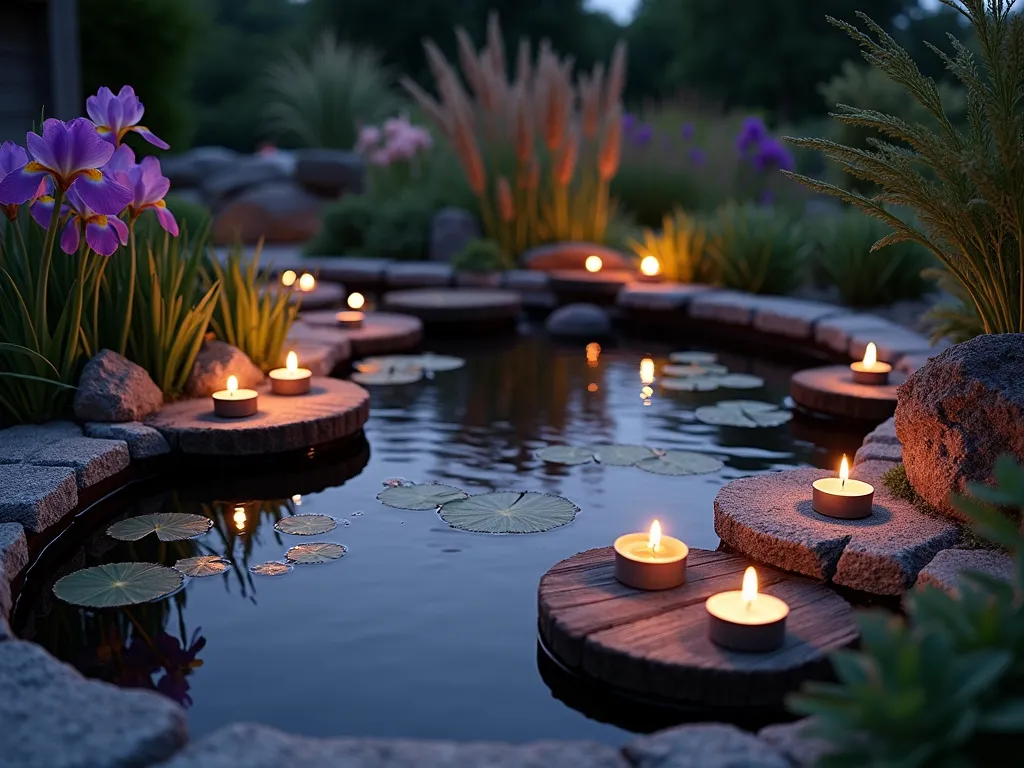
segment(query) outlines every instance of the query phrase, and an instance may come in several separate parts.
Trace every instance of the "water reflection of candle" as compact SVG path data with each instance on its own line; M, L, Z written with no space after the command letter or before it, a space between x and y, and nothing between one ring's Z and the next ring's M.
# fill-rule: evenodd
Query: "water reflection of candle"
M294 494L292 497L292 501L295 506L301 506L302 502L302 494Z
M685 582L688 547L678 539L663 535L659 521L654 520L648 533L634 533L621 536L614 542L615 560L615 577L620 582L637 589L658 590L673 588Z
M747 567L743 578L741 590L718 593L708 598L705 605L709 618L709 638L717 645L736 651L761 652L773 650L781 646L785 636L785 621L789 611L788 605L782 600L771 595L759 594L756 570L752 567Z
M234 509L233 520L237 530L240 531L244 531L246 526L247 518L244 508L240 506L236 506Z
M641 360L640 367L640 377L642 384L646 386L653 383L655 379L655 365L652 358L647 357Z
M589 367L597 367L601 351L601 346L596 342L587 343L586 350L586 358Z

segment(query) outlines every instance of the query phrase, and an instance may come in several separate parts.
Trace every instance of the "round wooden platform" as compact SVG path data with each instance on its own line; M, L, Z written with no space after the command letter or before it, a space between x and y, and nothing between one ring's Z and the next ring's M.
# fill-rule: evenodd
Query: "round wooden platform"
M292 291L291 303L301 302L301 309L313 310L340 306L347 295L346 290L342 285L321 280L317 282L315 288L310 292Z
M358 358L373 355L393 354L406 352L415 348L422 339L423 323L412 315L383 312L367 312L362 327L358 329L341 329L337 323L335 311L302 312L300 318L306 325L331 330L347 338L350 343L353 357Z
M493 330L507 330L516 326L521 308L521 298L518 292L506 290L483 288L425 288L389 292L384 295L382 303L387 309L415 316L429 327L448 327L463 333L478 333Z
M890 384L881 386L857 384L853 380L849 366L828 366L801 370L791 377L790 394L797 405L808 411L848 419L879 423L894 415L897 401L897 386L906 380L905 374L894 372L890 374Z
M845 600L821 584L761 566L757 569L762 592L784 599L790 606L784 647L769 653L736 653L717 647L708 638L708 619L703 602L714 593L739 589L748 560L727 553L690 549L687 584L664 592L643 592L626 587L614 579L614 550L609 547L582 552L555 565L541 580L538 594L540 635L548 650L568 668L622 692L676 706L703 706L730 709L782 707L784 697L807 679L827 679L832 671L826 656L831 651L853 644L858 636L852 610Z
M630 271L605 268L594 274L583 269L575 270L557 270L549 273L549 285L551 290L559 299L560 303L583 302L606 304L614 304L621 288L635 279L635 274Z

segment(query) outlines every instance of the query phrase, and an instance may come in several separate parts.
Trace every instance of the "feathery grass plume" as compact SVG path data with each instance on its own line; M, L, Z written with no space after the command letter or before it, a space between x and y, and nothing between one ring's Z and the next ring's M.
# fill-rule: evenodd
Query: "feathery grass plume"
M589 142L594 140L600 128L601 102L603 79L603 68L600 63L594 65L592 74L588 77L585 73L580 73L578 89L580 94L583 133Z
M626 79L627 47L625 41L619 41L614 48L611 64L608 75L607 90L604 95L603 110L605 114L609 114L615 106L620 103Z
M526 38L520 38L518 45L516 61L516 72L515 85L521 88L525 91L527 89L532 77L531 50L530 41Z
M519 163L525 163L533 156L535 145L532 107L523 87L519 85L515 98L516 126L516 155Z
M790 174L817 192L834 195L887 223L893 232L875 244L875 249L906 240L928 248L962 287L976 308L986 333L1024 332L1024 153L1024 108L1024 18L1013 10L1015 0L941 0L964 16L974 28L981 64L964 44L950 36L951 54L932 47L967 93L967 126L961 129L948 118L937 84L922 75L912 58L885 30L864 14L858 14L866 29L828 18L859 44L866 60L904 88L929 116L929 124L908 122L881 112L840 105L834 118L848 125L876 130L882 137L872 141L872 149L859 149L820 139L790 139L797 146L817 150L857 178L874 184L880 191L872 195L844 190L837 186L803 176ZM886 209L886 203L913 209L922 227L910 225Z
M488 18L486 35L487 43L486 48L492 69L502 80L506 81L506 66L504 44L497 11L490 11Z
M607 182L614 176L618 169L621 153L622 124L621 107L618 106L611 112L599 152L598 167L601 180Z
M507 223L512 221L515 217L515 212L511 190L508 179L503 175L498 179L496 192L497 196L499 215L502 221Z
M475 95L481 102L485 109L490 109L487 99L488 95L486 91L482 69L473 43L469 35L464 28L459 27L455 31L458 57L463 74Z
M576 165L578 146L578 139L575 132L569 132L567 141L561 149L556 160L555 169L555 183L561 186L568 186L572 181Z

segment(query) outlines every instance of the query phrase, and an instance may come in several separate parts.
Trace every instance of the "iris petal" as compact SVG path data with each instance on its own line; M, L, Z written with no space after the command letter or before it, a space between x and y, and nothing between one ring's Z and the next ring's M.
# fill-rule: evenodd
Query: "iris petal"
M158 206L154 208L161 227L167 232L176 238L179 234L179 228L175 218L172 213L168 208Z
M30 213L32 217L40 227L47 229L50 225L52 218L55 200L51 197L44 197L32 204L30 208Z
M108 162L113 154L115 148L108 142L103 140L92 123L84 118L78 118L68 123L68 134L71 146L69 161L71 173L84 169L100 168Z
M113 219L108 218L106 224L102 225L94 221L87 222L85 236L87 244L97 253L104 256L111 256L118 248L118 235L111 223Z
M7 174L0 181L0 204L21 204L33 198L39 189L41 183L47 175L46 171L30 170L27 166Z
M133 127L129 130L136 132L150 144L165 150L170 149L171 146L151 132L146 126L138 125Z
M30 132L26 134L26 145L34 160L58 173L63 173L63 166L67 153L67 131L64 122L51 118L44 121L42 135Z
M127 245L129 237L129 230L126 224L120 219L116 217L108 217L107 219L108 225L113 228L117 235L121 245Z
M114 96L111 90L107 86L99 87L98 93L94 96L88 97L86 101L86 110L89 117L96 125L106 125L107 106Z
M77 217L73 216L68 220L62 233L60 243L62 251L68 254L74 254L78 249L80 241L79 224Z
M96 180L90 175L78 176L71 188L78 194L85 205L97 214L110 215L119 215L132 200L132 192L116 182L108 175L100 172Z
M25 149L9 140L0 145L0 180L7 174L26 165L29 159Z

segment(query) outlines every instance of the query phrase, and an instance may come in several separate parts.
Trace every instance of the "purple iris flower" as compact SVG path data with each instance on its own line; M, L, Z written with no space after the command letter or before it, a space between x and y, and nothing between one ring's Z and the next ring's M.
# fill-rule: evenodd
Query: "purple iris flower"
M753 116L745 119L736 139L736 148L740 155L746 156L763 141L769 137L767 129L763 121L760 117Z
M127 225L114 215L100 214L89 208L76 189L72 188L68 191L65 199L67 204L62 204L60 216L68 215L60 240L61 249L68 254L73 254L78 250L84 226L86 243L95 252L104 256L111 256L117 249L118 245L127 245L129 233ZM52 196L47 195L40 198L31 206L31 214L38 224L44 228L49 228L53 216L55 201Z
M698 147L692 147L688 153L689 162L696 167L703 167L706 162L706 153Z
M24 148L9 141L5 141L0 146L0 182L9 174L18 171L28 163L28 156ZM0 198L0 208L11 221L16 220L19 204L12 202L8 202ZM40 182L32 200L46 194L45 180Z
M651 142L654 133L653 128L649 125L644 124L638 127L632 138L634 144L639 147L647 146Z
M622 117L622 126L623 132L627 134L631 133L636 124L636 120L635 116L629 113L625 113Z
M166 206L164 198L170 187L169 179L162 175L159 161L154 157L145 157L140 164L136 164L134 152L126 145L121 145L104 168L116 181L130 190L133 196L127 207L130 219L134 220L146 210L151 209L155 212L162 228L173 236L177 236L180 231L172 213Z
M139 124L144 114L144 107L136 95L132 87L125 85L116 96L105 86L100 88L96 95L89 97L86 101L86 112L95 125L100 135L112 142L115 146L119 145L127 133L136 132L149 143L164 150L169 149L169 145L155 135L146 127Z
M683 139L687 141L693 138L695 130L693 123L687 122L682 125L681 130L681 135Z
M74 192L94 213L105 215L118 215L132 199L131 192L101 171L113 153L114 147L99 136L94 125L86 118L77 118L67 123L51 118L44 122L41 136L31 132L26 135L26 142L31 159L19 169L7 173L0 182L0 201L9 204L22 204L37 196L41 182L49 178L57 188L66 193Z
M778 168L791 171L796 165L790 152L781 143L774 139L767 138L760 143L751 159L755 170L762 173Z

